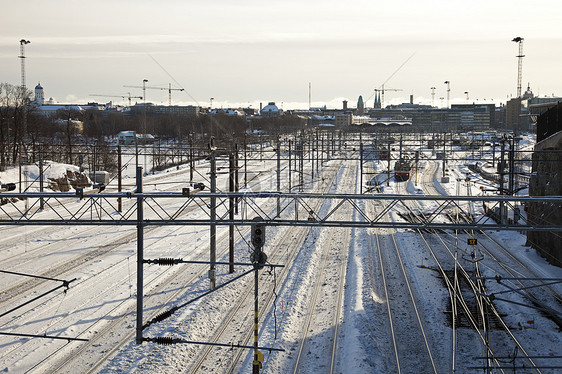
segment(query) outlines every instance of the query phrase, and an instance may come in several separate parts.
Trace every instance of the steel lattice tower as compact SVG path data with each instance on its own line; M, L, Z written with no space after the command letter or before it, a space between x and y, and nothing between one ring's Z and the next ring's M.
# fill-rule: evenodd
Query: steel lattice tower
M26 89L25 69L25 45L30 43L30 41L29 40L21 39L20 42L20 56L18 56L21 60L21 86Z
M519 45L519 52L517 56L518 60L518 70L517 91L517 97L519 98L521 97L522 83L522 65L523 57L525 57L523 54L523 42L524 38L519 37L515 37L512 41L518 43Z

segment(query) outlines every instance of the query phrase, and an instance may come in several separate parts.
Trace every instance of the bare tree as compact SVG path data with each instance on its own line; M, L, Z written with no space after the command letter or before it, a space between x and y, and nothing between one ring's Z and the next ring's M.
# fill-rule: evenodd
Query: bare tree
M26 135L26 121L29 101L31 96L31 91L21 86L17 86L6 83L0 83L0 133L1 143L0 148L2 152L0 159L1 165L5 166L8 158L7 154L11 147L11 156L13 164L18 159L20 148Z
M56 116L62 123L64 127L64 134L66 142L67 160L68 164L72 164L73 148L73 140L74 136L81 132L81 123L82 113L79 111L71 107L66 107L66 108L57 110Z

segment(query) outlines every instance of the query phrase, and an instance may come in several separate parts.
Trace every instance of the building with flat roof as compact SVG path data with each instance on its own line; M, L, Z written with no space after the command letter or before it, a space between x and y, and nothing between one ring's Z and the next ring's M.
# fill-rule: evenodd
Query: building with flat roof
M136 103L135 105L130 107L130 112L133 114L142 114L145 109L147 114L153 114L158 115L165 114L188 115L199 116L202 107L189 105L187 106L176 106L178 105L171 106L155 105L152 103Z

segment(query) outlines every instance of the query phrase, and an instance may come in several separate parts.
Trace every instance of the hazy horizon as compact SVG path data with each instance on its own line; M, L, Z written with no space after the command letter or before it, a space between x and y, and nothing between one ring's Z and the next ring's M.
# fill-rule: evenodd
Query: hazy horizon
M561 95L562 79L557 67L562 55L562 5L554 1L529 2L505 1L460 3L447 1L398 1L380 4L370 1L270 1L265 3L252 0L236 1L165 1L157 3L145 1L94 1L86 5L69 1L33 1L5 3L0 41L1 82L20 84L19 40L23 38L32 41L26 48L26 82L31 91L39 81L45 90L45 98L64 103L85 103L89 101L127 103L119 98L93 97L89 94L142 96L142 89L127 88L123 85L141 86L143 79L148 79L147 86L185 88L172 93L172 105L194 104L208 107L213 97L213 107L246 106L259 107L259 103L275 102L285 109L308 108L308 82L312 85L312 106L341 107L344 99L354 108L360 94L371 108L374 90L386 82L385 87L402 90L385 92L385 104L408 102L412 93L415 103L431 104L431 87L435 87L435 106L441 106L441 98L446 98L446 81L451 81L451 103L465 103L467 91L470 102L503 102L516 95L518 47L511 39L518 36L524 37L523 91L529 83L536 96ZM168 105L168 90L146 90L146 102ZM409 61L396 71L410 57Z

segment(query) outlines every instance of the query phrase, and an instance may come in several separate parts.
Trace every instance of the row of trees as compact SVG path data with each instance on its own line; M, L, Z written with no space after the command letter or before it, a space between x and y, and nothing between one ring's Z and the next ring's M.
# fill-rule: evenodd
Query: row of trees
M8 166L16 164L21 160L25 162L37 162L39 149L55 149L59 151L49 151L49 157L59 156L54 161L76 164L77 152L88 145L104 146L121 131L131 130L141 133L151 134L159 138L187 142L188 134L194 134L194 139L200 143L195 146L204 147L212 135L216 138L218 144L228 144L234 141L241 143L241 139L248 130L260 130L275 135L302 129L307 121L297 116L287 116L257 119L240 116L231 116L221 113L214 115L202 114L197 116L193 115L134 113L92 109L80 111L67 107L60 109L50 116L45 116L39 113L36 106L30 105L32 92L25 88L7 83L0 83L0 171Z

